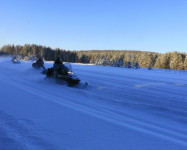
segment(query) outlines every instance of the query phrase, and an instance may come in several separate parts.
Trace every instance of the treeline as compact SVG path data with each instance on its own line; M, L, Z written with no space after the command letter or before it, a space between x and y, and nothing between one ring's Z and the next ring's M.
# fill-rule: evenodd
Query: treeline
M58 57L59 57L63 60L61 61L72 62L76 62L77 55L75 51L69 51L63 50L58 48L53 50L52 48L39 45L31 44L33 45L27 44L23 45L25 46L15 45L6 45L2 47L1 46L0 52L7 53L5 54L15 55L26 60L34 58L38 58L40 57L46 60L51 61L49 60L54 60Z
M25 46L15 45L7 45L3 46L0 50L0 53L4 53L19 56L25 59L36 58L42 57L45 60L54 60L58 57L59 57L65 62L89 63L100 65L124 67L128 67L129 68L138 64L138 66L143 67L150 67L157 68L170 69L187 70L187 53L171 52L163 54L152 52L133 51L125 50L100 50L78 51L73 51L65 50L57 48L58 49L52 49L52 48L39 45L31 44L33 45L27 44L23 45Z

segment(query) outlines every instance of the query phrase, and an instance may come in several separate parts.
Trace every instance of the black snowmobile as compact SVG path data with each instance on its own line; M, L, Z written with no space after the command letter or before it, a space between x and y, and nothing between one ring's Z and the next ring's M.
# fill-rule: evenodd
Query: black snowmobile
M56 75L53 67L47 69L46 76L47 78L51 77L56 79L58 81L56 82L64 81L66 82L68 86L74 86L79 84L81 80L73 73L72 69L71 64L67 63L63 65L66 67L65 71L66 69L65 73L63 70L63 72L59 70L57 75ZM89 84L86 82L82 85L86 86Z
M12 60L13 63L15 64L19 64L20 62L20 61L17 57L13 57Z
M46 68L45 68L43 60L40 58L36 61L36 62L32 64L32 65L33 68L43 71L40 73L45 74L46 74Z

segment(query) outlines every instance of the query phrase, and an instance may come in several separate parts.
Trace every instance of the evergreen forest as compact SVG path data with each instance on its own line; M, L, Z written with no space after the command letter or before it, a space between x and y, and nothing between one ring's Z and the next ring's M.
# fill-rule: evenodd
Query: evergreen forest
M187 53L182 53L175 51L162 54L160 53L143 51L127 50L82 50L78 51L74 50L70 50L58 49L60 48L53 49L49 47L33 44L25 44L24 46L18 45L4 45L4 46L0 48L0 55L11 55L18 56L19 58L27 60L32 59L36 59L40 57L47 61L52 61L59 57L61 58L63 62L87 63L89 63L99 65L109 66L122 67L126 67L130 68L132 67L136 68L145 67L169 69L183 70L187 70Z

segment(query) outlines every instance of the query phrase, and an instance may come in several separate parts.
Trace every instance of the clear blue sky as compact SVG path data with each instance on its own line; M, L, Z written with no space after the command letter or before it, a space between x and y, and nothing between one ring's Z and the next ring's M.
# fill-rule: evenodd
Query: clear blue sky
M75 50L103 49L130 50L137 50L161 52L178 51L183 52L187 52L187 0L0 0L0 47L5 44L20 44L22 45L26 43L35 44L39 44L56 48Z

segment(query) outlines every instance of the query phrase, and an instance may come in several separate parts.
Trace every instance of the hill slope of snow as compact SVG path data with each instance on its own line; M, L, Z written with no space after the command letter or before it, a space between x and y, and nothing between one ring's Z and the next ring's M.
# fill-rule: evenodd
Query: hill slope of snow
M62 150L94 150L124 150L183 150L187 149L187 88L187 73L180 71L171 71L155 69L150 71L143 69L136 70L130 69L90 65L72 64L74 72L82 79L90 83L86 88L78 87L68 87L65 85L58 84L53 80L46 79L38 70L33 70L31 62L21 62L21 64L12 64L9 58L0 58L0 149L5 150L18 150L22 149L27 150L45 150L49 149ZM52 63L48 62L45 67L51 67Z

